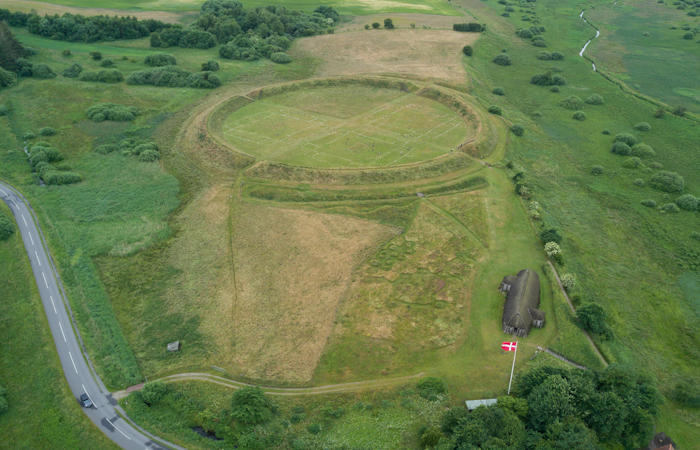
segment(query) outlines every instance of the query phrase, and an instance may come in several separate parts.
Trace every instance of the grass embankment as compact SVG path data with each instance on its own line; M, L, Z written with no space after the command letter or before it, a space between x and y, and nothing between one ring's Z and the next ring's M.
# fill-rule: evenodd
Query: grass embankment
M696 280L700 242L692 236L697 227L697 213L681 212L674 214L642 206L641 200L652 199L660 205L674 201L679 194L667 194L648 187L649 178L662 167L680 173L685 179L685 191L697 195L700 191L700 175L694 148L700 137L700 130L693 122L668 114L659 119L654 118L656 106L633 97L591 70L590 63L578 57L578 50L590 36L590 28L577 17L584 3L541 1L532 7L546 30L543 34L547 48L538 48L515 36L515 28L531 26L517 14L506 20L500 16L502 5L477 2L464 3L472 13L489 23L491 31L476 44L474 57L464 61L475 78L475 94L484 102L501 106L508 120L525 125L525 136L514 139L507 156L525 169L525 181L542 207L542 218L547 227L559 228L564 237L562 247L565 271L576 274L579 286L575 292L582 302L596 302L607 311L615 336L614 341L598 342L609 359L653 372L665 394L682 378L697 379L699 336L693 332L697 318L692 290L682 290L689 280ZM656 149L656 156L645 158L637 169L623 168L624 158L610 152L613 136L621 132L632 133ZM586 121L573 120L571 111L560 106L560 101L572 95L585 99L594 93L604 97L603 105L583 104ZM553 70L568 80L557 92L529 83L531 76ZM676 417L679 434L686 436L697 435L692 429L698 420L695 412L686 410ZM563 61L544 61L536 58L540 50L562 52L565 56ZM505 48L513 61L511 66L497 66L491 60ZM651 123L651 131L638 131L633 126L641 121ZM603 167L604 173L597 177L589 172L595 164ZM506 96L496 96L490 92L496 87L503 87Z
M0 447L13 448L20 446L26 448L116 448L86 417L70 391L64 377L31 269L21 238L17 230L8 241L0 241L0 259L2 266L0 273L0 315L2 322L0 329L0 385L7 390L5 396L9 405L8 411L0 414L0 433L3 437ZM11 217L10 209L0 202L0 211Z

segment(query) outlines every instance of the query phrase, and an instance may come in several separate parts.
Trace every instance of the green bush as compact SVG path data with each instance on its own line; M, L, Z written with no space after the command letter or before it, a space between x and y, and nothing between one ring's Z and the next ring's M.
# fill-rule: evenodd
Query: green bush
M591 171L590 171L592 175L601 175L604 173L604 169L602 166L598 165L594 165L593 167L592 165Z
M73 172L67 171L52 170L48 170L41 177L46 184L51 185L61 185L77 183L82 181L82 177L78 174Z
M379 29L381 26L382 25L378 22L373 22L372 24L372 28L375 29Z
M695 211L700 210L700 200L691 194L686 194L679 197L675 200L676 205L680 208L687 211Z
M640 158L638 157L632 157L624 159L626 160L622 162L622 167L632 169L636 169L642 166L642 162Z
M587 97L585 101L587 104L596 105L600 105L604 104L604 100L603 97L598 94L593 94L588 97Z
M89 53L89 54L92 59L98 61L102 59L102 55L100 52L96 51L93 51Z
M660 210L665 213L676 213L680 212L680 208L674 203L666 203L660 207Z
M276 63L281 64L285 64L289 63L293 60L292 59L287 53L281 52L275 52L270 55L270 60L271 60Z
M208 62L202 63L201 68L202 71L207 71L211 72L218 71L220 68L218 62L213 60L209 60Z
M684 179L679 173L668 171L659 171L652 176L649 182L651 187L660 191L672 193L675 192L682 192L684 188Z
M33 77L41 79L48 79L55 78L57 75L48 65L44 64L35 64L33 67Z
M645 181L642 179L640 178L638 178L634 180L633 183L635 186L641 187L645 185Z
M91 106L86 112L88 118L93 121L98 122L106 120L123 122L121 121L133 121L139 114L138 108L131 106L126 106L109 103L102 103Z
M113 83L117 83L123 81L124 79L123 73L116 69L105 69L97 72L83 72L78 80L83 81L94 82Z
M387 29L394 29L394 25L392 20L391 18L388 18L384 19L384 28Z
M73 56L72 55L72 53L70 49L64 49L62 52L62 56L67 57Z
M459 23L453 24L453 31L466 32L483 32L486 28L486 24L481 24L474 22L468 23Z
M635 145L638 141L636 137L630 134L626 133L619 133L614 137L614 142L623 142L629 146L631 146Z
M438 378L434 377L428 377L421 380L417 385L417 389L420 396L431 401L436 399L447 392L447 387L444 381Z
M161 158L160 157L160 153L156 150L152 149L147 149L139 154L138 156L138 160L142 162L152 162L156 161Z
M232 397L230 414L233 419L244 425L257 425L267 423L273 418L277 411L276 406L271 402L260 388L256 387L245 387L235 391Z
M109 59L103 59L100 63L99 65L106 68L113 67L115 64L113 60Z
M220 86L221 82L217 76L210 72L191 73L174 66L165 66L133 72L127 79L125 83L135 85L151 85L161 87L176 87L213 88Z
M563 108L571 110L579 110L583 108L584 102L578 96L572 95L560 101L559 104Z
M307 426L307 431L312 434L315 434L313 435L320 433L322 429L321 427L318 423L314 423Z
M34 132L28 131L23 134L22 137L23 140L30 140L35 138L36 136Z
M472 56L473 54L473 50L472 46L468 45L465 45L462 50L464 55L467 56Z
M631 147L625 143L620 141L618 142L614 142L613 146L612 147L612 153L624 156L627 156L631 154Z
M515 124L510 127L511 132L517 136L523 136L525 130L523 126L516 124Z
M631 154L638 157L643 158L650 158L655 156L655 152L651 146L647 144L643 143L639 143L631 147Z
M40 129L38 133L42 136L52 136L56 134L57 133L55 129L51 127L44 127Z
M572 116L573 119L580 121L585 121L586 119L586 114L582 111L576 111Z
M700 408L700 382L694 382L687 380L682 380L676 384L670 395L671 399L684 406L694 408Z
M652 208L655 208L657 205L656 201L652 199L646 199L639 202L644 206Z
M4 212L0 211L0 241L6 240L14 233L15 229L13 220L7 216Z
M544 60L552 60L552 53L547 51L540 51L536 56L537 59Z
M560 87L555 85L556 86L552 86L549 90L550 90L550 92L556 93L560 92Z
M7 115L8 115L10 110L9 109L6 105L2 104L0 104L0 117Z
M155 381L153 382L149 382L145 384L140 392L142 400L149 406L153 406L159 402L168 392L168 388L167 384L161 381Z
M505 92L503 88L501 87L497 87L492 90L492 93L496 95L503 96L505 95Z
M648 164L648 168L649 167L653 169L660 169L664 166L661 163L657 162L652 162Z
M177 64L176 59L173 55L162 53L157 53L155 54L147 55L144 60L144 64L145 64L151 67L158 67L162 66L175 65Z
M494 63L498 65L505 66L510 66L512 63L510 56L504 53L499 53L493 60Z
M645 131L643 132L650 131L651 129L651 125L647 122L640 122L634 125L634 129L638 130L639 131Z
M83 68L80 64L76 63L74 63L63 71L62 74L64 77L71 78L76 78L80 75L83 70Z
M588 303L583 305L576 310L576 317L578 325L585 330L605 338L612 338L612 333L606 322L607 317L603 308L596 304L592 303Z
M495 115L502 115L502 110L500 107L493 105L488 107L488 112Z
M95 147L94 151L99 154L108 154L113 152L117 150L118 146L114 144L104 144L96 147Z
M610 130L606 129L604 129L603 131L602 129L602 134L605 135L609 135L611 134Z
M566 79L562 76L557 74L553 74L550 72L542 74L536 74L531 78L530 83L535 85L542 86L561 86L566 84Z
M540 239L543 243L552 242L559 244L562 242L563 238L560 232L555 228L548 228L541 231L539 235Z

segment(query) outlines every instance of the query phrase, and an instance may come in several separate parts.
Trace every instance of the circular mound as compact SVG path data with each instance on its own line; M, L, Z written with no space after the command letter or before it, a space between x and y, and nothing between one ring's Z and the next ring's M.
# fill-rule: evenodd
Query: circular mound
M267 96L238 108L219 119L213 132L222 140L235 149L259 159L292 165L319 168L340 168L383 167L425 161L453 150L476 134L476 126L443 104L412 92L397 89L354 84L337 86L311 86Z

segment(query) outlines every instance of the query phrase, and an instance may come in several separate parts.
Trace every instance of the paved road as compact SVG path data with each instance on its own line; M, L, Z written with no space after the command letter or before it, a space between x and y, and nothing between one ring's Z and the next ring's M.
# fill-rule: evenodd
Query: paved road
M62 367L70 388L76 399L83 393L87 393L96 407L89 409L83 408L84 412L97 427L119 446L126 449L160 449L169 447L180 449L182 448L154 436L128 422L117 414L118 410L125 418L126 415L113 398L84 356L70 313L70 308L64 301L65 295L62 285L48 251L34 215L25 198L17 191L7 184L0 182L0 198L10 207L18 225L29 258Z

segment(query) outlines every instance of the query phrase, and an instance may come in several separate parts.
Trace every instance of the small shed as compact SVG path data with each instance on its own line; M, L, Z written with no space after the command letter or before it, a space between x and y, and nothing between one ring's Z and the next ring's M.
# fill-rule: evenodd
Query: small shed
M545 320L545 313L538 309L540 301L540 283L537 273L529 269L523 269L516 275L505 276L499 286L500 291L506 293L506 297L502 319L503 332L523 337L527 336L532 325L538 328L543 327Z
M497 399L495 398L491 398L493 399L489 399L469 400L465 401L466 408L470 411L474 410L480 406L489 406L497 404Z

